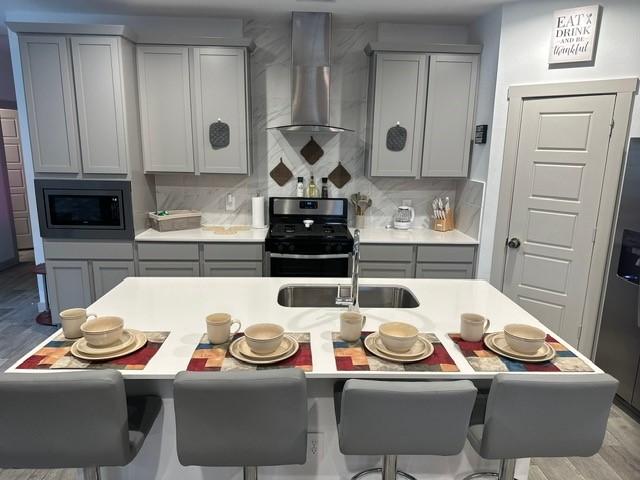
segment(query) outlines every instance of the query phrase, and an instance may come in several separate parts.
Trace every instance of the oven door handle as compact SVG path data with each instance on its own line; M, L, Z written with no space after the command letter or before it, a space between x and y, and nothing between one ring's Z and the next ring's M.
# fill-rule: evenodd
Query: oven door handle
M320 259L318 260L327 259L336 259L349 258L351 255L347 253L341 254L320 254L316 255L310 254L287 254L273 253L269 253L269 258L299 259Z

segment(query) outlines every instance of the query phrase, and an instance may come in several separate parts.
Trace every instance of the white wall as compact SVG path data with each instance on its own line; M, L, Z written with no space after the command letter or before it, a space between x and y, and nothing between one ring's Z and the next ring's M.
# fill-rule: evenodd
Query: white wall
M478 277L488 279L490 275L495 224L504 145L507 110L507 88L512 85L636 77L640 75L640 2L636 0L601 0L597 3L603 6L602 20L595 64L591 67L549 69L547 61L552 23L553 10L576 7L575 0L539 0L503 5L493 121L493 128L487 175L487 187L478 266ZM631 136L640 136L640 106L636 101L631 128Z
M1 128L0 130L0 269L4 268L17 263L17 249L14 226L9 194L9 183L4 150L4 145L2 141Z

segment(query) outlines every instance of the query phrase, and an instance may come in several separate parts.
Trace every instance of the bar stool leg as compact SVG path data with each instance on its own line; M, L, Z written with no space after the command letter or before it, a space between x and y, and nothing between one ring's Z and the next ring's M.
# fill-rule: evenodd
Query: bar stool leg
M498 480L515 480L515 473L516 459L502 459L500 462L499 473L487 472L480 472L471 474L463 478L463 480L468 480L491 477L497 477Z
M402 477L408 480L417 480L415 477L403 471L397 470L397 455L385 455L383 458L383 468L374 468L365 470L353 476L351 480L357 480L367 475L375 473L382 473L382 480L396 480L397 477Z
M258 479L257 470L257 466L247 466L243 467L243 479L246 480L256 480Z
M83 480L100 480L101 478L100 471L100 467L87 467L82 469L82 476Z

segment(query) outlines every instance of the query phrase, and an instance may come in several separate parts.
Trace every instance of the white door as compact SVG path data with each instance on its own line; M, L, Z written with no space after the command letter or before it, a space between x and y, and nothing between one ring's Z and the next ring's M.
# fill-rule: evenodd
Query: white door
M18 114L16 110L0 109L0 119L8 174L10 194L13 212L18 249L32 249L33 245L29 214L29 207L27 197L26 185L18 122Z
M509 244L505 267L503 291L526 310L575 346L579 339L596 227L615 101L615 95L594 95L532 99L524 101L520 129L513 199L509 230Z

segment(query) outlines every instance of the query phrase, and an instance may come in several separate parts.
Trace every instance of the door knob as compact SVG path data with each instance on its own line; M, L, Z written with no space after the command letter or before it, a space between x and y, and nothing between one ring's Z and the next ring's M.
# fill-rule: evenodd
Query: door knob
M507 241L507 244L509 248L516 249L521 245L521 241L517 238L515 237L513 237Z

